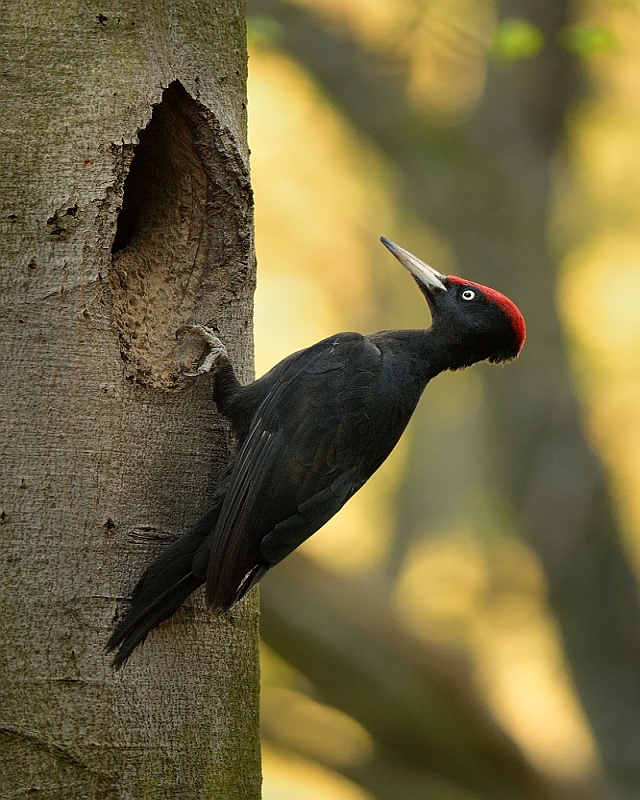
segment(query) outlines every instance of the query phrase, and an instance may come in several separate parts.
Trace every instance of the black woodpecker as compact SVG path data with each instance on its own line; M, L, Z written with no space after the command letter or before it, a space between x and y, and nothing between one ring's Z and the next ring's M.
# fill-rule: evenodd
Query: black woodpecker
M388 456L404 430L427 383L443 371L460 369L481 361L502 362L517 358L525 339L525 322L519 310L508 298L493 289L453 276L444 276L407 251L383 237L381 241L413 277L431 309L432 325L427 329L381 331L367 336L352 332L339 333L287 357L257 381L245 386L239 384L223 343L206 327L191 324L177 333L191 331L209 343L210 351L196 374L212 372L217 409L229 420L238 449L216 488L211 509L197 524L168 547L146 570L133 590L129 603L107 643L107 651L118 649L113 662L118 668L154 627L173 614L190 594L205 583L205 603L214 614L222 614L235 604L273 567L321 527L356 493Z

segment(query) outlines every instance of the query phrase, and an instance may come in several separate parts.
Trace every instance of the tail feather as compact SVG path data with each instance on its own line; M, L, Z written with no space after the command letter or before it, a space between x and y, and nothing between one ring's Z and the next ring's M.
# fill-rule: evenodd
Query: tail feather
M113 661L114 668L119 669L128 658L136 647L144 641L151 630L174 613L182 604L192 592L203 583L190 572L178 581L159 597L149 604L140 609L133 604L107 642L106 651L110 652L119 647Z
M252 588L263 578L270 568L270 565L265 561L261 561L255 564L242 580L239 586L236 587L236 582L224 584L220 581L219 583L212 586L207 585L207 592L209 596L206 599L208 607L214 613L218 615L222 615L243 598L248 592Z
M168 546L144 573L132 593L129 605L106 644L106 651L111 652L119 648L113 660L114 667L118 668L123 664L137 646L143 642L151 630L174 613L192 592L204 583L204 574L193 566L199 551L209 549L207 540L215 526L221 505L217 504L187 533Z

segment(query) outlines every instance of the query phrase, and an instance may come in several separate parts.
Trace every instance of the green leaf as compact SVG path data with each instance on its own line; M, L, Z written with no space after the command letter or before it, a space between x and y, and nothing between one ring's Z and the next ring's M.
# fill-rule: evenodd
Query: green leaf
M601 27L576 24L568 27L563 31L561 38L561 44L569 51L584 57L614 50L617 43L613 32Z
M264 16L250 16L247 20L247 35L248 41L251 46L267 46L277 44L282 37L283 27L281 23L272 17Z
M544 34L538 27L523 19L515 18L500 20L495 32L491 52L496 59L507 61L515 61L534 57L541 51L544 45Z

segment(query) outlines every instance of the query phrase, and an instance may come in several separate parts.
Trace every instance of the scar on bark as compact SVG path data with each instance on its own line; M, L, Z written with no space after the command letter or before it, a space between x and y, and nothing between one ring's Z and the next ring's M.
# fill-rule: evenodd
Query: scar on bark
M128 159L123 147L119 168L126 172L121 206L112 247L111 288L112 318L119 337L121 356L126 365L129 380L163 389L173 389L182 381L174 331L192 321L213 321L214 327L223 322L220 309L227 309L247 290L247 281L254 282L251 258L252 195L247 167L232 135L206 107L191 97L177 80L164 91L161 102L155 106L148 125L139 132L139 142Z

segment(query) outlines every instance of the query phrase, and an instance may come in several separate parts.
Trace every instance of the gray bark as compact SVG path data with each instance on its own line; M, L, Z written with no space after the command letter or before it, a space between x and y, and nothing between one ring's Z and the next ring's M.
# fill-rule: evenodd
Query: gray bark
M208 3L138 0L125 5L47 2L4 5L1 186L0 355L0 548L2 572L0 719L1 796L18 798L37 791L41 798L259 798L257 611L254 596L221 621L205 613L200 595L154 633L118 674L102 651L118 606L168 535L180 533L205 510L216 478L230 456L231 437L211 401L207 380L189 386L179 374L180 359L195 357L176 348L175 329L189 321L210 322L220 331L244 380L252 376L250 320L254 277L251 194L248 181L245 99L246 62L244 4L231 0Z

